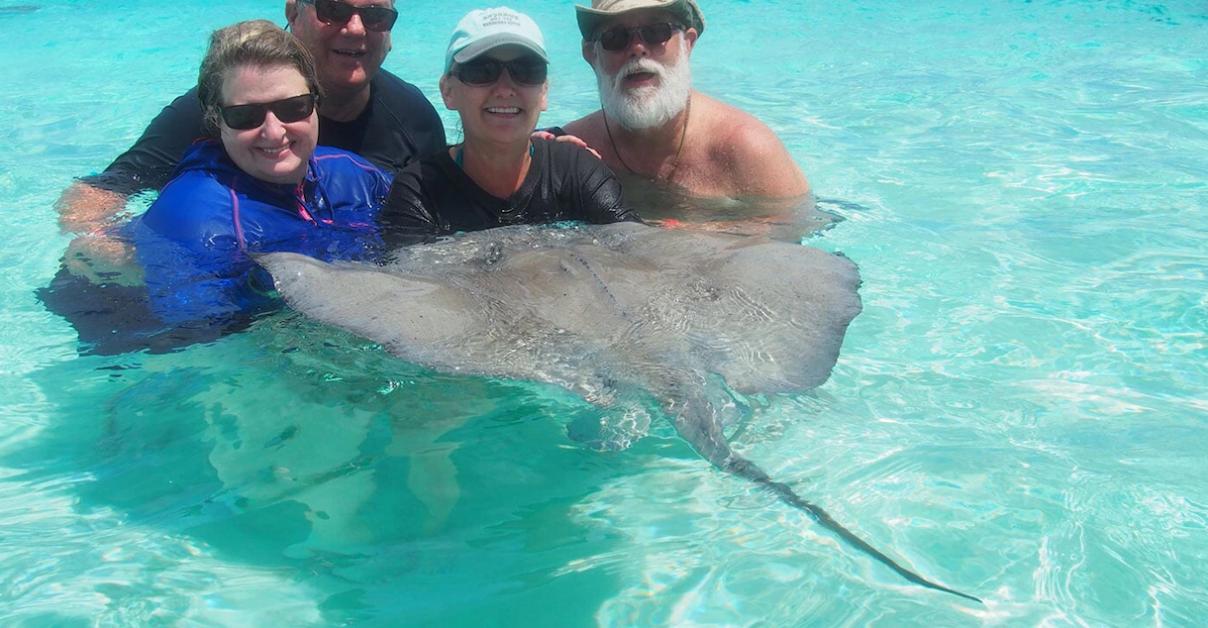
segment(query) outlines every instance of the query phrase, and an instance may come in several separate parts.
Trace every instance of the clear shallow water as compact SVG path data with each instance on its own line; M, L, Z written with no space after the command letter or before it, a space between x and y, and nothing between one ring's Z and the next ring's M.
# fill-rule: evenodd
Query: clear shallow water
M161 105L192 82L207 32L238 18L280 14L279 2L218 2L202 5L45 3L35 12L0 12L0 130L0 263L0 317L0 620L38 625L165 622L260 623L883 625L1096 624L1195 625L1208 615L1208 463L1208 255L1203 244L1208 218L1208 12L1201 2L1081 2L915 3L706 2L709 26L694 59L700 87L754 111L780 133L827 207L846 219L810 244L846 253L862 267L865 311L854 321L832 380L814 393L768 399L735 437L736 447L870 540L929 576L987 599L982 609L907 584L751 486L707 468L665 425L624 453L602 454L575 447L564 426L593 409L561 392L531 385L442 376L396 362L371 345L284 314L244 333L175 354L77 358L71 328L39 307L31 293L51 278L68 239L58 234L51 204L73 176L98 170L130 143ZM550 124L591 109L595 86L577 54L570 3L515 2L547 29L555 65ZM433 94L446 35L470 2L409 8L386 66Z

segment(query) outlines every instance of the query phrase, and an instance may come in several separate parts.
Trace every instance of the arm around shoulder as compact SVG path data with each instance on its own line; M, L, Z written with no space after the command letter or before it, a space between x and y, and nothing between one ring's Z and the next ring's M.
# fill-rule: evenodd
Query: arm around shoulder
M203 133L200 103L195 88L178 97L160 111L133 145L108 165L102 173L82 177L64 191L56 204L61 229L66 232L91 233L112 225L115 216L125 208L127 196L144 189L157 189L165 185L187 147Z
M99 174L83 178L87 182L95 186L123 194L131 194L144 189L160 189L170 180L176 167L189 147L206 133L200 102L195 87L178 97L162 109L149 124L137 141Z

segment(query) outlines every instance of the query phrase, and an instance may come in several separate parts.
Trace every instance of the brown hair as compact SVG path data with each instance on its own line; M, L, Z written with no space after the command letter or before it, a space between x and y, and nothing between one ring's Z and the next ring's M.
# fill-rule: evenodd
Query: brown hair
M312 55L294 36L268 20L248 20L219 29L212 33L208 49L200 67L198 79L198 96L201 102L206 130L215 134L219 127L223 83L229 71L240 66L286 66L296 68L306 81L311 92L321 97L321 92Z

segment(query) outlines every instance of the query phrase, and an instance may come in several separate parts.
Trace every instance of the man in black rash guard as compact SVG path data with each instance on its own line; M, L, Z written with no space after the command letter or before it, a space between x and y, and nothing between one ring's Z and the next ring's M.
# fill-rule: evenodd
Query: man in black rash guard
M494 196L475 183L446 151L410 164L396 175L386 206L382 209L383 234L391 245L407 244L427 237L510 225L575 220L598 223L640 220L637 214L624 205L620 183L604 163L580 147L548 140L533 139L531 166L519 189L507 199Z
M314 56L325 98L320 102L320 144L356 152L386 170L395 170L410 159L442 150L446 145L443 125L434 108L418 88L379 68L390 48L390 30L397 17L392 0L286 0L286 18L294 34ZM110 225L115 215L124 208L126 196L145 189L159 189L169 178L188 145L204 135L200 105L195 88L174 100L153 120L138 141L100 174L82 178L65 191L57 205L63 231L92 234Z

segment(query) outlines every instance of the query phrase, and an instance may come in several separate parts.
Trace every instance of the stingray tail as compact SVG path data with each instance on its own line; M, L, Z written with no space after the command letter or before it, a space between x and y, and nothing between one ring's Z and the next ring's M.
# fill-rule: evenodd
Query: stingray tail
M752 462L732 453L722 469L753 481L767 489L789 505L807 513L821 525L834 533L850 544L891 569L907 580L924 587L958 596L979 603L984 603L981 599L934 582L903 566L877 549L835 520L822 508L804 499L784 483L772 480L765 472Z
M983 603L981 599L934 582L903 566L836 521L822 508L806 500L784 483L775 481L757 465L733 452L721 431L720 425L708 411L708 402L701 399L695 405L691 402L679 412L675 422L677 430L697 451L719 469L755 482L774 494L787 504L808 514L821 525L834 533L851 545L893 570L908 581L930 589L947 593L978 603Z

